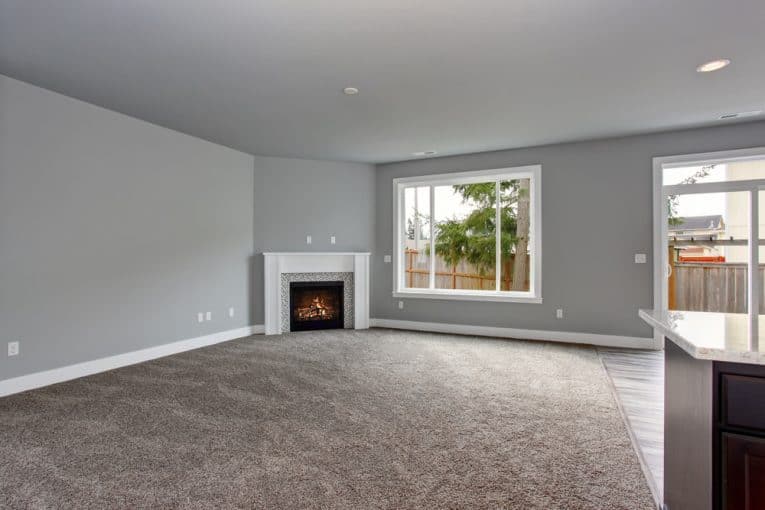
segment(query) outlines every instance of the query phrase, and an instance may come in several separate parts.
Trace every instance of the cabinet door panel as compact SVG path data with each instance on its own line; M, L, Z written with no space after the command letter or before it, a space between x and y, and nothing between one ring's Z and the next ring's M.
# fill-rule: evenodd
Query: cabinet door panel
M723 407L723 417L725 425L761 430L765 430L765 382L765 378L739 375L723 374L722 379Z
M723 441L723 501L725 510L760 510L765 509L765 440L758 438L740 435L724 433L722 437Z

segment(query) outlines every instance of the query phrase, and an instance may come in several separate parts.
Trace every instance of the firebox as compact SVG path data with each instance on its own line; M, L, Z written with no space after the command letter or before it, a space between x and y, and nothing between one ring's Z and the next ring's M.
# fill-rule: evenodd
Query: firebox
M300 331L326 329L338 329L344 327L344 285L343 281L317 281L313 282L290 282L290 331Z

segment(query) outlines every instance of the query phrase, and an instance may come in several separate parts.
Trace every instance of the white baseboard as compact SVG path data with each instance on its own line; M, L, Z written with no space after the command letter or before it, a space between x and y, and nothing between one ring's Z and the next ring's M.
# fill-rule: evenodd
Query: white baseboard
M264 325L255 325L188 339L157 346L66 366L4 380L0 380L0 397L50 385L118 368L151 360L255 334L262 334L264 330Z
M371 318L370 327L375 327L410 330L468 335L560 342L624 348L653 349L661 349L662 345L657 345L653 337L634 337L559 331L537 330L441 323Z

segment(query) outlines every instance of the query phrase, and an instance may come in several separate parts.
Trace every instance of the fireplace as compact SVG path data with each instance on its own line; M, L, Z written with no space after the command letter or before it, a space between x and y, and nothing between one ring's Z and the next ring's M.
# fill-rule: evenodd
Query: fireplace
M264 331L266 335L276 335L293 330L294 323L292 315L290 284L294 282L343 282L342 307L342 327L346 329L369 329L369 262L370 254L357 252L263 252L264 268L263 286L264 290Z
M344 281L313 281L311 282L290 282L290 298L289 302L290 318L290 331L300 331L326 329L336 329L344 327Z

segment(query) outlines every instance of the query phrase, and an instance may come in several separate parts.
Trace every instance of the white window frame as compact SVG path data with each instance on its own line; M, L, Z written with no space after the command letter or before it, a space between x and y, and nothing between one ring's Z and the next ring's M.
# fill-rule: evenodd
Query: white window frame
M541 165L526 166L431 175L393 179L393 296L399 298L418 298L452 300L542 303L541 289L542 279L542 222ZM430 186L431 197L430 202L430 242L434 244L434 187L437 186L530 178L530 248L529 277L530 287L529 291L484 291L453 289L434 289L434 267L435 257L431 257L430 280L430 288L409 289L405 287L405 277L403 263L403 223L405 216L403 195L406 188L421 186ZM497 239L497 256L499 260L500 255L498 234ZM499 271L495 271L497 280L500 278ZM498 218L501 211L497 210Z
M759 210L759 191L765 191L765 180L759 179L744 181L727 181L689 184L663 185L664 170L681 167L699 166L765 159L765 147L752 148L661 157L653 157L653 207L654 233L653 237L654 251L654 308L663 311L668 311L668 290L667 273L669 265L667 249L668 239L668 214L666 206L667 195L682 194L732 192L748 192L750 203L748 258L749 267L747 276L748 302L748 315L752 337L757 339L760 284L758 273L759 261L759 246L765 244L765 239L760 239L758 214ZM661 333L655 331L655 339L659 342L664 342Z

